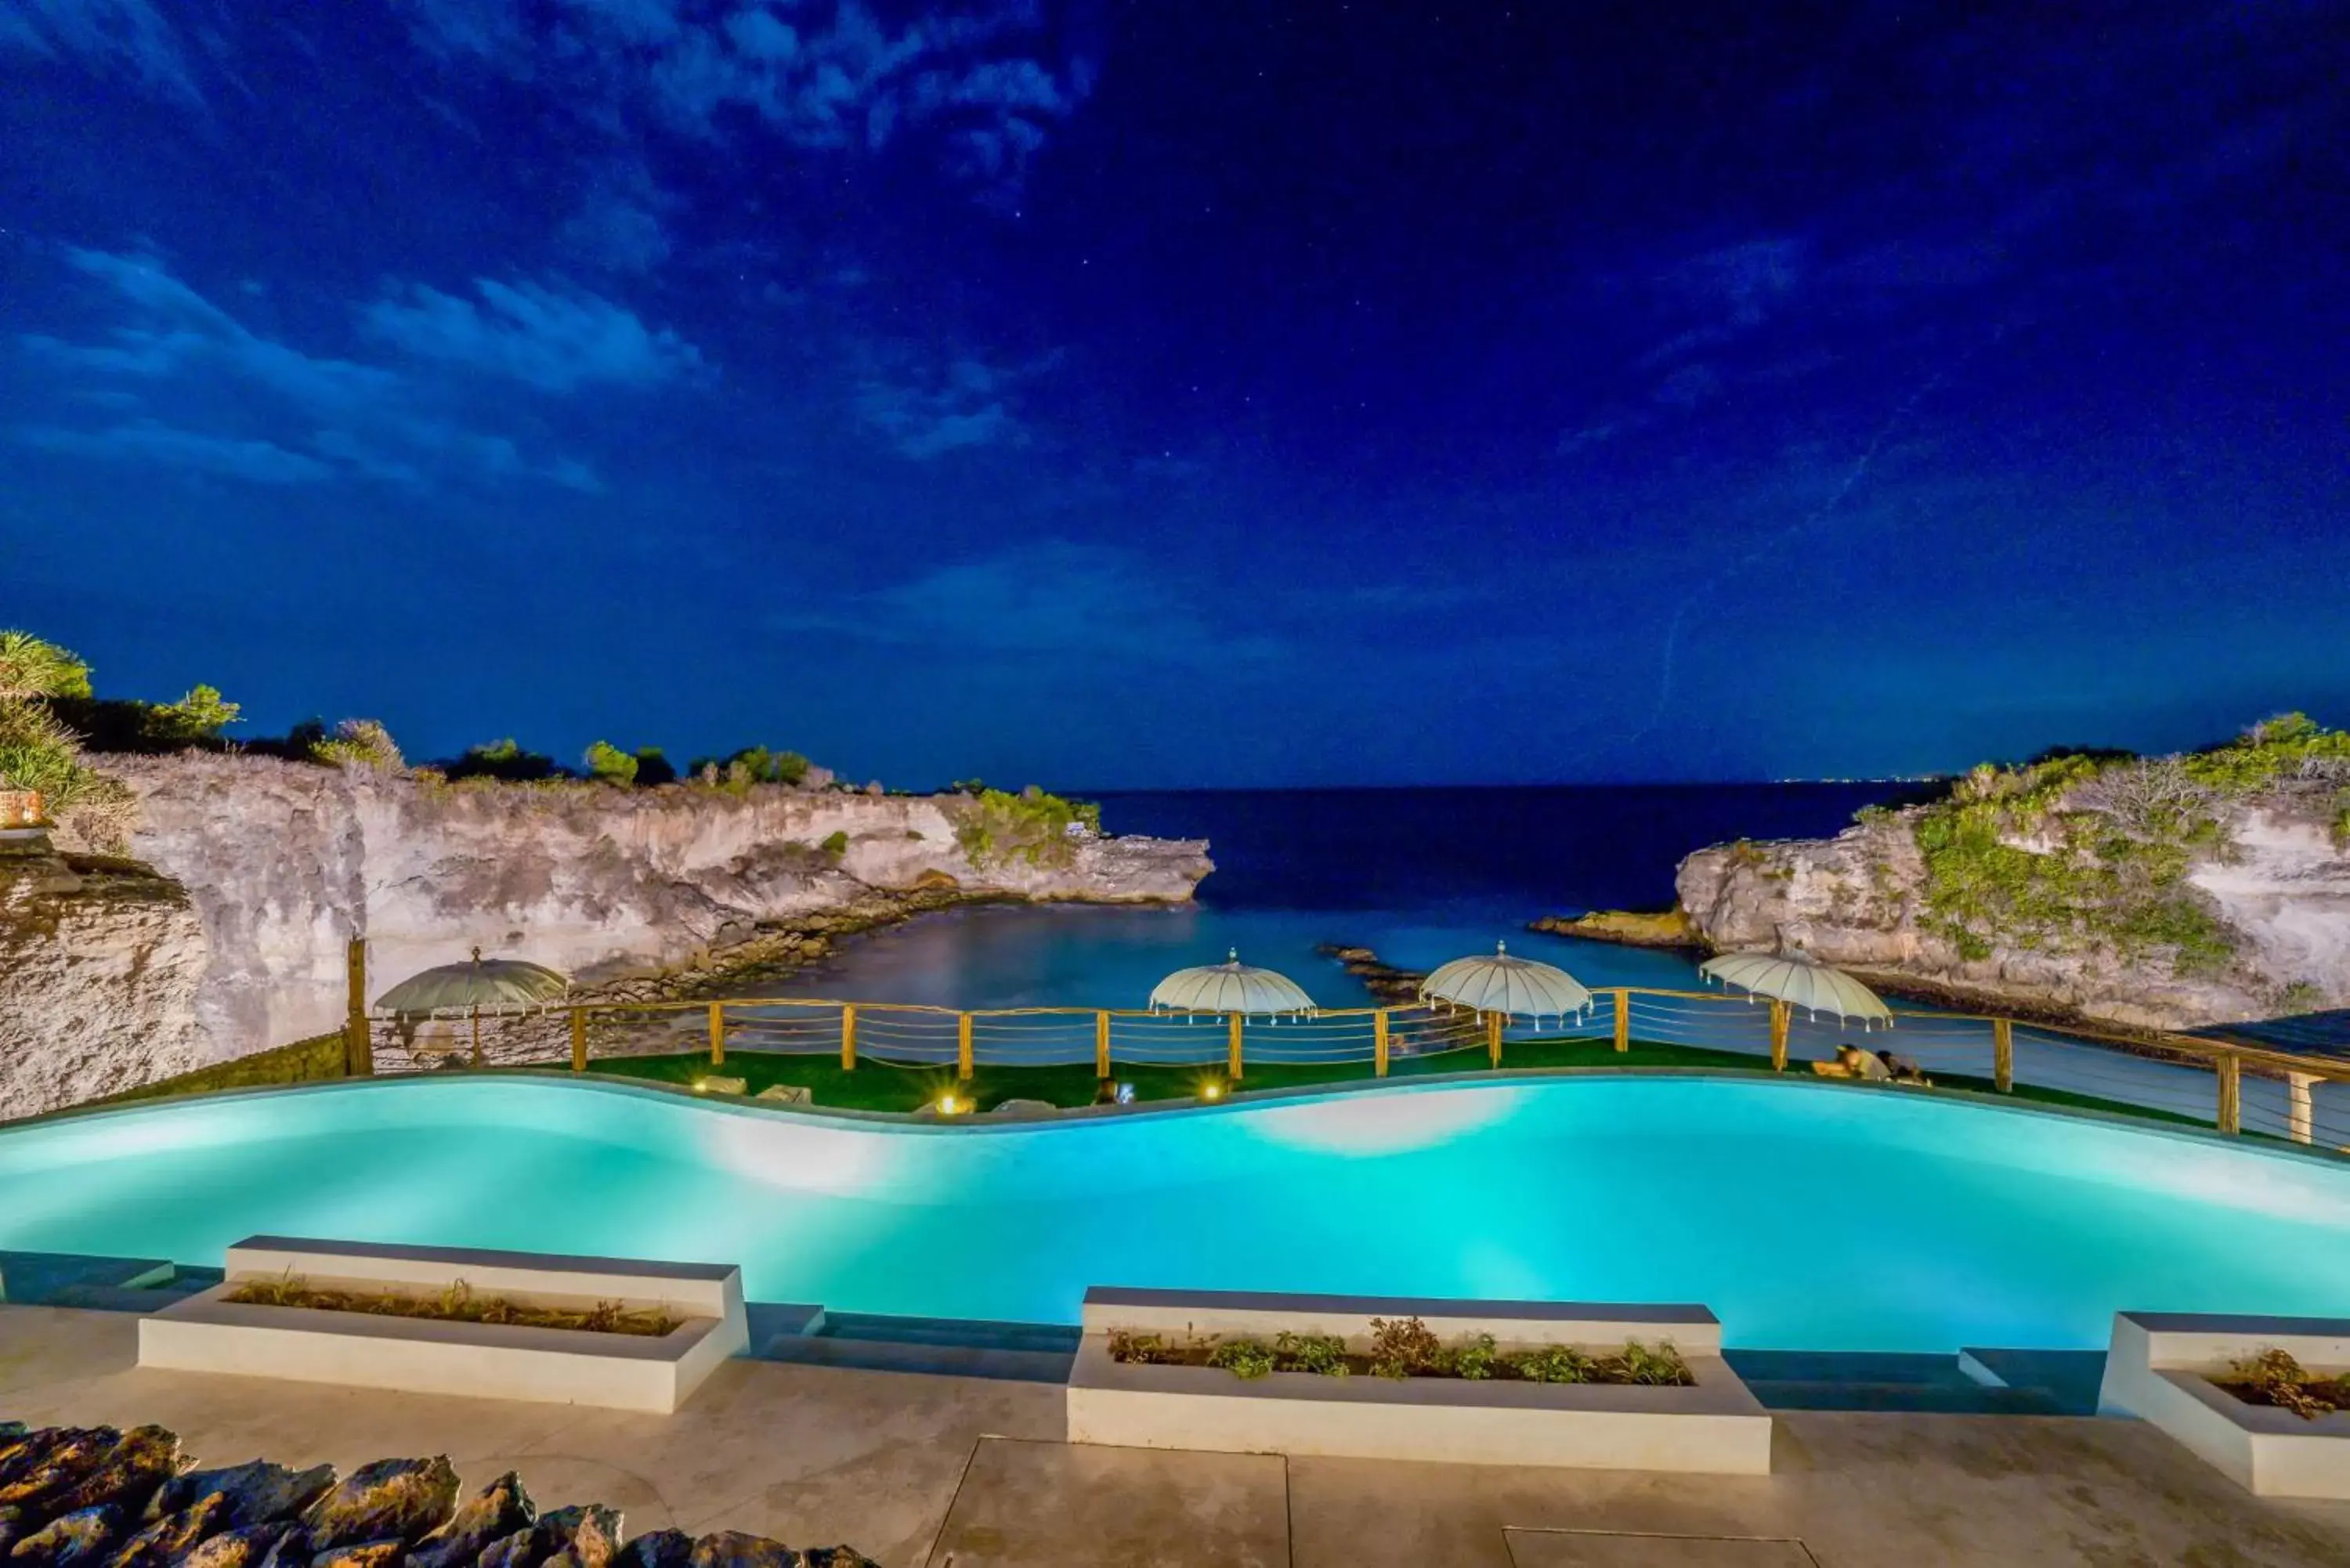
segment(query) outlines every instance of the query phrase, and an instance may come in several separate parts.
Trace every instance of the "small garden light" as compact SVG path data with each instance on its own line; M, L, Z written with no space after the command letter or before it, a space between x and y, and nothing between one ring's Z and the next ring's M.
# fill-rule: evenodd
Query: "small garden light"
M1217 1101L1224 1096L1226 1090L1226 1084L1221 1079L1211 1078L1203 1081L1200 1086L1199 1096L1203 1101Z
M971 1108L970 1105L950 1091L941 1096L936 1103L937 1111L942 1117L962 1114Z

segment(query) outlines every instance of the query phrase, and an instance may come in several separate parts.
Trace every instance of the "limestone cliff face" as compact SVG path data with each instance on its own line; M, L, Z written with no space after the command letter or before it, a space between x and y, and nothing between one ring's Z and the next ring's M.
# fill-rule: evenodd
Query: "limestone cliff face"
M2197 850L2185 881L2234 950L2226 962L2182 967L2175 947L2101 940L2092 918L2068 939L1995 933L1988 942L1961 942L1930 908L1929 864L1917 838L1914 811L1875 815L1830 840L1743 843L1702 849L1683 860L1676 880L1681 905L1707 944L1717 950L1798 950L1828 963L1979 1001L2149 1029L2186 1028L2350 1004L2350 858L2320 819L2284 805L2247 802L2231 807L2213 842ZM2046 847L2019 837L2014 846L2029 851Z
M42 841L0 844L0 1118L36 1114L192 1069L207 1060L193 1006L210 960L205 932L185 889L136 864L53 854Z
M133 854L186 888L209 945L192 1012L209 1059L224 1059L335 1029L344 1013L346 940L369 940L372 995L420 969L463 959L472 946L546 963L586 981L688 961L750 937L756 928L889 892L941 887L1036 899L1184 901L1211 867L1204 843L1092 837L1059 844L1034 863L1017 854L975 867L956 838L962 797L889 797L762 785L743 794L681 787L632 791L588 786L459 788L359 768L336 769L256 757L194 754L107 760L140 797Z

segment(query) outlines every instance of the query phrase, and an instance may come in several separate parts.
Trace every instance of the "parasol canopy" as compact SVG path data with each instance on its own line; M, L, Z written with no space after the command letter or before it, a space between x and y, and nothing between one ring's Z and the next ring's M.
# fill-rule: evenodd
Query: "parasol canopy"
M1243 1015L1303 1014L1314 1011L1315 1003L1300 987L1279 972L1240 963L1236 950L1232 949L1224 964L1187 968L1171 973L1156 985L1149 995L1150 1009Z
M376 1000L375 1011L406 1017L527 1012L559 999L567 992L569 981L558 971L533 962L511 959L484 959L476 947L470 961L443 965L423 971L390 988Z
M1843 1021L1860 1020L1866 1025L1880 1021L1891 1025L1892 1014L1885 1003L1863 983L1840 971L1801 956L1747 952L1722 955L1704 961L1699 968L1703 977L1816 1013L1832 1012Z
M1505 943L1497 942L1494 953L1454 960L1437 968L1422 983L1418 993L1423 1001L1444 1002L1485 1013L1514 1017L1559 1017L1586 1010L1592 1000L1589 991L1567 973L1553 965L1508 955Z

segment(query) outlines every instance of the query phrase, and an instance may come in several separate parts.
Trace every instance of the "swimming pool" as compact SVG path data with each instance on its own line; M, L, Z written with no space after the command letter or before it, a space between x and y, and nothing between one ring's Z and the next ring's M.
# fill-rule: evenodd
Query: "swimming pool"
M741 1263L750 1296L861 1312L1071 1323L1087 1284L1708 1303L1737 1346L1946 1352L1962 1345L2101 1347L2116 1308L2350 1314L2350 1167L2083 1118L1809 1082L1613 1075L1410 1085L1044 1124L909 1126L727 1106L612 1083L465 1076L338 1085L111 1111L0 1132L0 1248L155 1257L216 1265L226 1245L252 1232Z

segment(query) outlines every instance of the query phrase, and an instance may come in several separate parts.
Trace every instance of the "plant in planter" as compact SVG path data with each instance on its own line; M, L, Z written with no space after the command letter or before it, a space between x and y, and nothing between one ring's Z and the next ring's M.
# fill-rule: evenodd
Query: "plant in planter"
M1683 1386L1692 1382L1689 1369L1677 1351L1668 1343L1653 1348L1628 1340L1621 1359L1625 1381L1631 1384L1651 1386Z
M1554 1345L1520 1353L1509 1358L1509 1366L1517 1378L1530 1383L1578 1384L1593 1380L1594 1365L1590 1357L1572 1347Z
M1113 1360L1122 1363L1150 1365L1180 1364L1185 1359L1179 1348L1169 1345L1161 1334L1126 1330L1112 1330L1108 1337L1108 1350Z
M1405 1378L1431 1366L1443 1352L1439 1339L1419 1317L1401 1319L1371 1318L1372 1342L1369 1355L1370 1369L1378 1376Z
M1284 1333L1278 1333L1273 1345L1278 1370L1336 1376L1350 1376L1353 1370L1344 1339L1339 1335Z
M1227 1341L1215 1346L1210 1356L1209 1365L1232 1371L1237 1377L1247 1380L1263 1377L1275 1369L1275 1355L1274 1350L1261 1342L1249 1339Z
M2350 1374L2330 1376L2309 1373L2286 1349L2270 1348L2254 1356L2231 1363L2230 1377L2212 1380L2244 1403L2284 1408L2310 1421L2334 1411L2350 1411Z

